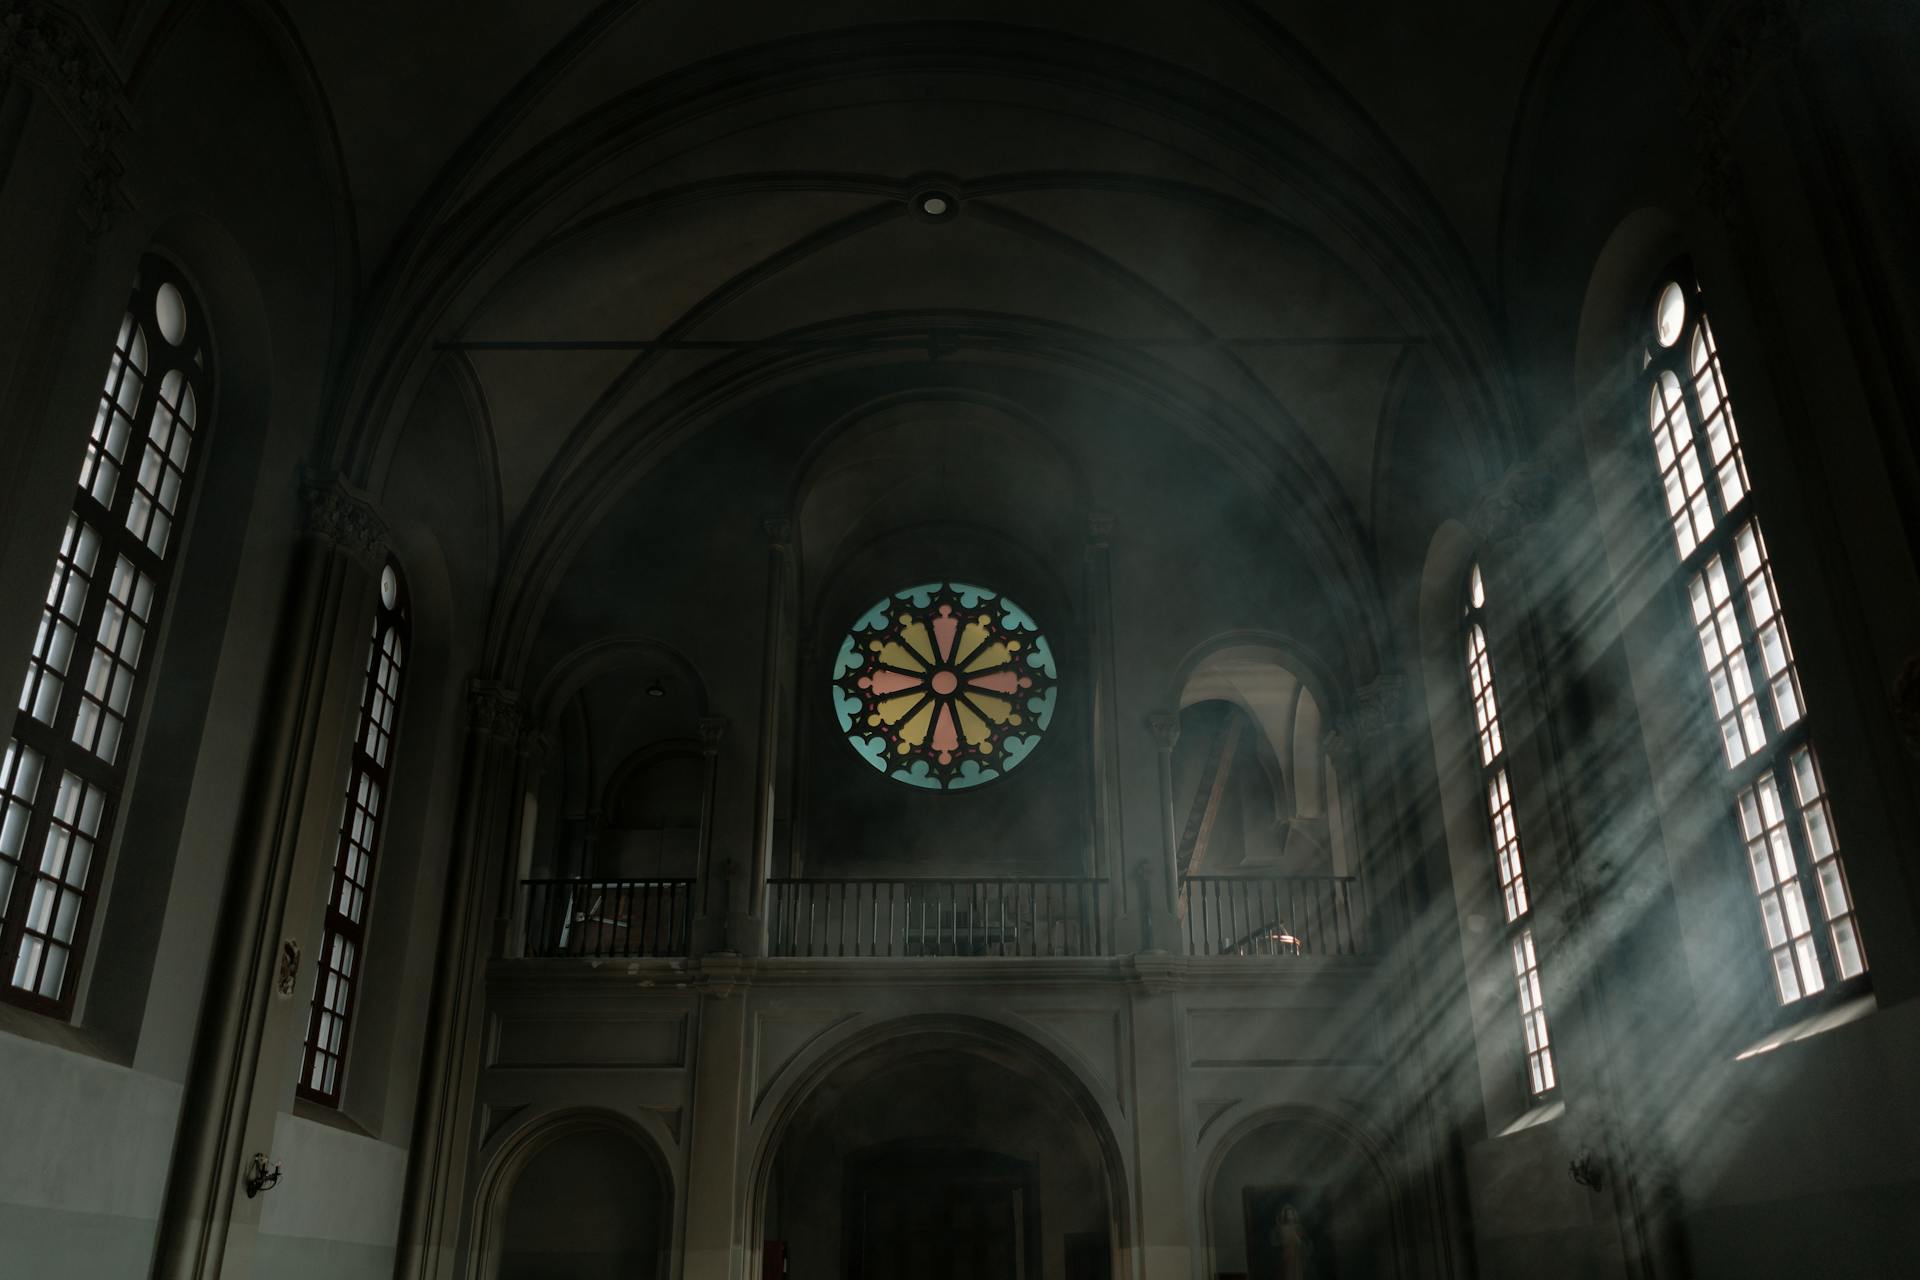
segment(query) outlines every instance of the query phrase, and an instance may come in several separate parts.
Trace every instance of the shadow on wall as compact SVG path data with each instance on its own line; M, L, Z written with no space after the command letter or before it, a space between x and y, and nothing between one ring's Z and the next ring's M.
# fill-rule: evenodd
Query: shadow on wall
M573 1131L552 1141L530 1159L514 1182L501 1221L497 1280L656 1280L666 1274L665 1261L669 1252L669 1190L648 1152L632 1139L606 1128Z

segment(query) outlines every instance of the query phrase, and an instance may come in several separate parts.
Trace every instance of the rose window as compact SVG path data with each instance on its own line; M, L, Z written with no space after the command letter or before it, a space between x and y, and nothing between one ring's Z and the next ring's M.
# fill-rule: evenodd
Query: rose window
M866 762L895 780L929 789L963 789L997 778L1021 764L1038 744L1054 713L1056 670L1049 644L1027 612L994 591L961 583L934 583L906 588L877 603L858 620L843 641L834 666L832 695L839 726Z

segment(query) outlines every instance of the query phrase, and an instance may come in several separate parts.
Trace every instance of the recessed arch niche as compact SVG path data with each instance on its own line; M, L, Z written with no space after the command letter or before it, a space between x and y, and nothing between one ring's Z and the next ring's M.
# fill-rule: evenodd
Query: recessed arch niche
M589 1114L560 1119L532 1135L501 1171L485 1225L478 1273L488 1280L660 1280L667 1275L672 1251L673 1185L656 1150L626 1125Z

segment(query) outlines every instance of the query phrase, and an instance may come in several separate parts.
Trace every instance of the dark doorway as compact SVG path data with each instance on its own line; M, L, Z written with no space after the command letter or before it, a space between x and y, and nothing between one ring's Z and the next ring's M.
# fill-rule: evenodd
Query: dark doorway
M1036 1171L1031 1163L995 1153L918 1147L865 1154L850 1160L845 1191L846 1252L853 1280L892 1280L909 1275L921 1280L1037 1280L1041 1273L1041 1241Z

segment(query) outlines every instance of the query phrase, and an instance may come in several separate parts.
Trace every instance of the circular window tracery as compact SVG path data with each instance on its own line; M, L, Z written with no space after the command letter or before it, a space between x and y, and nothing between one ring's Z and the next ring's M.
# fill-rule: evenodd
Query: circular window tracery
M871 766L898 781L923 788L957 790L985 783L1015 768L1033 752L1051 722L1057 696L1055 658L1033 619L1014 602L987 588L957 582L923 584L902 589L868 609L844 638L833 669L832 697L839 726L855 749Z

